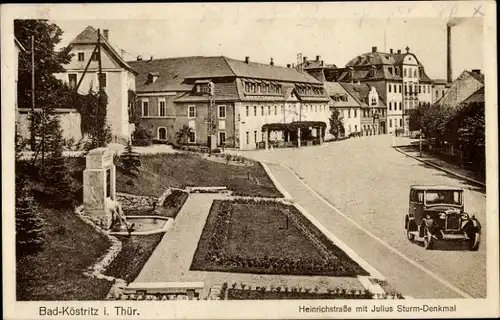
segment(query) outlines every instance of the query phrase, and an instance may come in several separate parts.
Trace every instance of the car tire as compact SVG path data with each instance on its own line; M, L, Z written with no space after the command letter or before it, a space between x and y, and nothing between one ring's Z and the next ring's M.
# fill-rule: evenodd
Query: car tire
M481 232L477 231L469 235L469 250L472 251L478 251L480 242L480 233Z
M431 250L433 245L433 241L432 234L428 228L429 227L425 226L424 233L424 248L427 250Z
M415 235L411 233L410 223L411 223L407 216L405 219L405 227L406 235L407 239L411 242L414 242L415 238Z

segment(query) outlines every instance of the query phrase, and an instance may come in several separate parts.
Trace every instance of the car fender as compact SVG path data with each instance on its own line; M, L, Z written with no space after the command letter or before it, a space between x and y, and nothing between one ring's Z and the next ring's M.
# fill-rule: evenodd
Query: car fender
M481 231L481 226L479 222L476 218L475 219L474 217L470 219L469 224L469 228L475 231Z

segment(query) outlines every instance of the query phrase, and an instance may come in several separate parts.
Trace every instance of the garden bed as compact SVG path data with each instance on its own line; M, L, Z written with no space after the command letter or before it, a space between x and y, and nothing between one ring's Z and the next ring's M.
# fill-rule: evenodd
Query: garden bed
M272 201L236 200L214 200L191 265L191 270L263 274L338 276L354 277L360 275L369 275L361 267L330 241L293 206Z
M159 210L162 216L173 218L175 219L178 213L181 209L188 197L188 193L178 190L174 189L164 200L162 208Z
M155 234L143 236L133 236L129 237L125 236L116 236L122 243L122 249L118 255L108 267L104 273L109 276L123 279L128 282L134 281L163 237L164 233L158 233L160 234Z
M372 299L371 293L367 291L362 292L356 291L348 291L344 289L336 289L328 293L311 291L309 292L294 290L290 290L282 288L270 291L258 290L251 290L233 289L231 288L227 290L227 300L306 300L310 299L314 300L327 299L341 299L345 300L350 299Z

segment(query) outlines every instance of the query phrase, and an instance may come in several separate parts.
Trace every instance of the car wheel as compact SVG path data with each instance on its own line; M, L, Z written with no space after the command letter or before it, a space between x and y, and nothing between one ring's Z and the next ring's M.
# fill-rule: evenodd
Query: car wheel
M472 251L478 251L479 247L480 239L480 232L477 231L469 235L469 249Z
M424 248L427 250L431 250L432 248L433 243L432 234L428 228L427 225L424 230Z
M408 218L406 216L405 224L406 236L409 241L413 242L415 240L415 236L412 232L411 234L410 223L410 222Z

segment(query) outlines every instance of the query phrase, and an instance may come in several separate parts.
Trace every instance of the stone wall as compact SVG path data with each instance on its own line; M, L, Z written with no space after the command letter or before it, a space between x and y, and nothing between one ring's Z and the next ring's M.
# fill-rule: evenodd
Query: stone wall
M116 197L118 201L122 205L122 209L125 211L151 209L153 208L153 204L158 202L158 198L147 196L139 196L120 193L116 193Z

